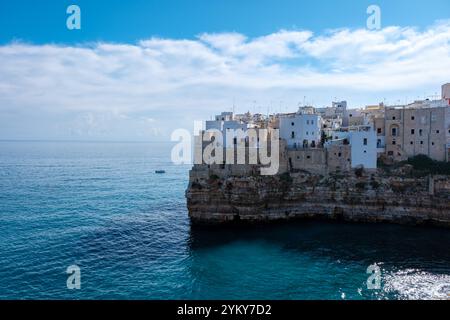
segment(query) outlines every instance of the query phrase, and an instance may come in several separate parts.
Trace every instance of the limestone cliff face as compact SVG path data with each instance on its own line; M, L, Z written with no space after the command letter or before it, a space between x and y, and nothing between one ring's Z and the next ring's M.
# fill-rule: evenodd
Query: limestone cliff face
M218 175L205 168L196 168L191 171L190 182L186 195L189 214L193 223L219 223L235 221L245 222L282 220L300 218L323 218L367 222L387 222L440 225L450 227L450 180L448 176L441 176L414 178L399 174L386 175L379 172L354 172L319 175L306 172L289 173L273 176L252 175L248 176Z

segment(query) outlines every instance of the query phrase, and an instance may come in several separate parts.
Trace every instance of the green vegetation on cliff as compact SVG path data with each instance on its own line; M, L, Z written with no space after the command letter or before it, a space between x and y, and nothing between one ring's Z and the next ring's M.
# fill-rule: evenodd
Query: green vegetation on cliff
M408 159L408 160L402 163L412 165L414 170L429 174L435 174L450 175L450 162L444 162L436 161L424 155L419 155Z

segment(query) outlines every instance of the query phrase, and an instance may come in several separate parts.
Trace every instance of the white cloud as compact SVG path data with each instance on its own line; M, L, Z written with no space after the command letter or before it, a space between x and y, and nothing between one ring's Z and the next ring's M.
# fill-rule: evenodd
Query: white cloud
M329 103L333 97L345 98L354 104L375 103L385 98L392 100L402 99L408 94L410 99L438 91L440 84L450 80L450 21L442 21L422 31L412 27L388 27L378 31L339 29L316 35L309 31L285 30L257 38L250 38L238 33L202 34L193 40L183 40L153 38L134 44L97 43L83 46L39 45L12 43L0 47L0 138L32 137L39 131L39 138L65 138L78 137L122 139L140 138L148 134L148 139L168 137L173 128L190 126L193 119L205 119L222 109L229 109L234 99L241 112L262 105L261 111L284 109L287 104L294 111L297 102L307 95L308 101L323 105ZM36 130L37 124L48 129Z

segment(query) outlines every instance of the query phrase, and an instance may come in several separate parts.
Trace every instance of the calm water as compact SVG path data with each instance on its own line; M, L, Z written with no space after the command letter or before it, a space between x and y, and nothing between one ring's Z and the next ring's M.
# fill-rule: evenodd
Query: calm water
M0 142L0 299L223 299L330 299L445 298L450 291L450 230L382 225L337 224L318 222L293 223L251 228L191 229L188 219L184 195L187 184L189 166L173 166L169 161L170 145L162 143L100 143ZM382 268L382 290L368 290L366 268L376 262ZM74 263L81 268L81 290L67 290L65 269ZM155 169L166 169L166 175L155 175Z

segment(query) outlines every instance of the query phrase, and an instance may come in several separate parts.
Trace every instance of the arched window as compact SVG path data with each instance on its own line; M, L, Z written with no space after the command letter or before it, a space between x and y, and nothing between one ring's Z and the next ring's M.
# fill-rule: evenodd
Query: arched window
M394 138L395 137L399 135L399 127L397 125L393 125L390 128L391 134Z

